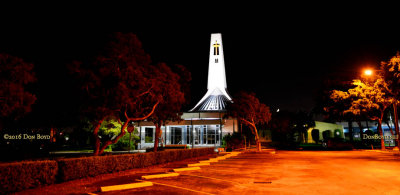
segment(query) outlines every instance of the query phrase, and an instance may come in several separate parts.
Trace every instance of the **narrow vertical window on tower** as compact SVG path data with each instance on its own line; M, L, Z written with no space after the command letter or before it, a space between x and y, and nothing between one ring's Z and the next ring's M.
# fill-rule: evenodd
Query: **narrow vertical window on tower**
M215 44L213 44L214 48L214 55L219 55L219 48L220 44L218 42L217 44L217 40Z

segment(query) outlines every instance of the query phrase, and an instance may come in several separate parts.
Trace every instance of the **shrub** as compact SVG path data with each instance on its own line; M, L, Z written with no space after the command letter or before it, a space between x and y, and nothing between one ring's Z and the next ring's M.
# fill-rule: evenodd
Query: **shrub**
M12 192L34 187L45 184L51 184L57 181L64 181L102 174L116 172L136 168L138 168L181 160L189 158L202 156L214 153L214 148L197 148L199 149L181 150L172 150L156 152L129 154L116 155L96 156L76 158L62 159L55 161L33 161L10 163L0 164L0 193Z
M114 151L125 150L129 150L129 149L133 150L135 149L135 145L140 141L140 138L136 135L135 134L137 131L134 133L132 133L131 137L129 133L125 134L122 138L119 139L117 143L113 144L112 143L112 148Z
M375 134L374 133L372 130L369 129L365 131L364 134L371 136Z
M135 163L142 165L137 161L135 162L135 154L129 155L131 154L125 154L121 155L96 156L88 157L74 158L58 160L59 172L59 178L63 181L87 177L88 176L95 176L100 174L109 173L130 169L135 168ZM139 160L138 158L139 162L144 160L143 158Z
M314 129L311 131L312 139L318 144L320 138L320 134L318 129Z
M25 189L34 187L45 184L51 184L55 182L58 169L56 161L28 161L24 162L20 162L0 164L0 193L18 191Z
M330 130L326 130L322 132L323 138L325 140L329 140L327 139L332 138L332 131Z
M100 174L109 173L136 168L140 168L158 164L166 163L185 159L190 158L202 156L214 153L214 148L197 148L199 149L181 150L169 150L157 152L140 153L132 154L115 155L101 156L97 156L78 158L64 159L58 160L59 172L59 179L64 181L81 178L89 176L95 176Z
M226 147L231 149L244 148L243 141L244 143L243 138L241 134L237 132L234 132L232 135L228 134L223 137L223 142L226 142Z
M339 129L335 129L334 132L334 137L337 138L341 138L342 137L342 133L340 132L343 132Z

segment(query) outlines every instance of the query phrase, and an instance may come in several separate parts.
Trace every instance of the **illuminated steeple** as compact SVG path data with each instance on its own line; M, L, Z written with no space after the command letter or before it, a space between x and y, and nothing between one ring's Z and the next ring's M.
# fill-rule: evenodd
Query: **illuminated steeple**
M222 38L220 33L211 34L210 50L209 65L207 92L204 96L190 112L197 111L224 111L227 103L228 102L232 101L231 97L227 94L227 88L225 72L225 68L223 51Z

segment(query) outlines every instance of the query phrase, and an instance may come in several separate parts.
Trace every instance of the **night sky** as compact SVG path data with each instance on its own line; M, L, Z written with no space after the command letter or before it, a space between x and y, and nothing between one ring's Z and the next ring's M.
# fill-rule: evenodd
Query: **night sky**
M269 23L256 27L247 25L230 27L189 29L183 28L175 28L155 31L143 28L128 31L137 34L142 43L145 50L151 56L154 63L165 62L170 65L181 64L187 67L192 73L191 94L191 105L194 106L206 92L208 68L210 33L222 33L228 91L232 95L241 90L251 91L256 93L260 100L274 109L285 109L293 111L304 110L309 111L314 107L316 96L324 81L333 78L347 80L357 77L364 67L378 66L380 61L389 59L396 51L400 50L400 36L382 31L380 27L367 22L355 25L352 21L344 23L338 22L326 23L297 21L290 23L285 22L275 23ZM79 60L94 56L99 49L105 44L110 33L99 32L59 31L25 31L21 32L0 32L0 52L13 55L35 64L36 71L40 80L36 87L42 88L42 91L51 89L52 96L61 98L68 103L68 98L74 98L72 93L66 95L62 92L68 91L69 81L68 76L65 72L64 64L74 60Z
M210 33L215 32L221 32L223 40L228 91L233 94L240 90L253 91L265 103L275 109L279 108L294 111L302 110L309 111L314 107L316 97L323 86L323 82L330 79L349 80L357 78L365 67L379 67L380 61L389 59L396 51L400 50L400 37L385 35L373 31L361 33L366 28L352 28L348 26L332 28L324 26L305 26L301 28L281 28L242 30L222 29L215 31L198 32L194 31L183 31L163 33L138 33L146 50L158 61L164 61L170 64L177 63L187 66L193 74L192 93L192 104L196 103L205 94L207 81Z

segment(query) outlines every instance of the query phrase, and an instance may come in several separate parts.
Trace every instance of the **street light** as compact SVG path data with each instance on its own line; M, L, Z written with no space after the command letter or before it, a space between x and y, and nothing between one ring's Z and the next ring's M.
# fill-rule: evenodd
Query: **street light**
M369 76L371 76L373 73L374 72L370 69L366 69L364 72L364 75Z
M362 75L361 73L361 78L360 78L363 82L370 83L374 81L374 79L376 79L375 75L374 74L375 70L371 68L365 68L363 71Z

